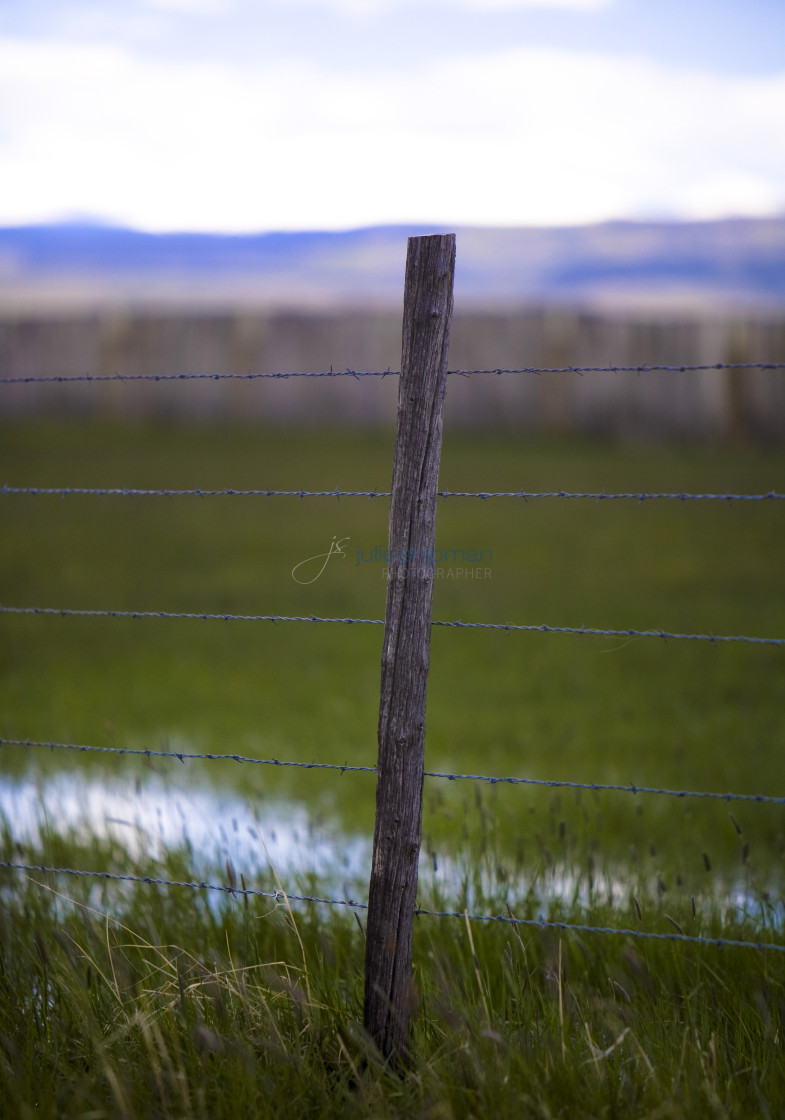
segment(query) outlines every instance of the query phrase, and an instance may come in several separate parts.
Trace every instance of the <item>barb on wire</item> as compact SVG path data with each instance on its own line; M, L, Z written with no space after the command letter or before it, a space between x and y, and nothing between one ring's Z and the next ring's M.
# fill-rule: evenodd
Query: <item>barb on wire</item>
M0 384L68 383L87 382L160 382L201 380L212 381L229 380L250 381L270 379L283 380L294 378L377 377L398 376L400 371L395 370L373 371L347 369L330 371L301 371L265 373L159 374L102 374L21 376L0 378ZM462 369L448 370L448 375L465 376L492 374L606 373L640 373L663 371L680 373L742 369L777 370L785 368L785 362L717 363L698 365L666 365L654 364L590 366L495 368L467 370Z
M414 913L419 916L479 921L545 929L556 929L568 932L594 933L662 941L683 942L719 948L727 947L753 949L759 951L785 952L785 944L712 937L693 936L681 933L661 933L628 928L594 926L587 924L518 918L513 915L483 915L462 911L437 911L417 906ZM214 891L233 896L258 896L279 901L291 901L317 903L366 910L368 904L346 899L338 899L290 894L282 890L266 891L253 888L241 888L206 882L177 881L160 878L64 868L0 861L0 867L13 870L99 878L116 881Z
M489 784L530 785L554 788L568 788L599 792L604 791L659 795L681 798L697 798L725 801L740 801L775 804L785 804L785 797L757 794L745 794L684 790L606 783L583 783L574 781L427 771L423 776L453 781L462 780L483 782ZM323 769L345 773L350 772L377 773L377 767L271 759L263 759L234 754L199 753L133 748L109 747L22 739L0 738L0 746L34 747L96 753L175 759L183 763L187 760L230 761L260 765L308 769Z
M150 611L25 607L0 606L0 614L33 615L53 615L63 617L103 617L136 619L153 618L208 621L291 622L360 625L384 625L384 619L343 618L313 616L244 615L225 613ZM496 630L510 632L567 633L577 635L634 638L659 638L663 640L690 640L716 643L748 643L764 645L785 646L785 638L765 638L752 636L676 633L662 630L608 629L527 624L467 622L461 620L447 621L433 620L432 627Z
M14 487L4 484L0 489L0 495L23 496L168 497L296 497L300 498L331 497L338 499L347 497L390 498L390 491L370 490L342 490L337 488L328 490L216 489L175 489L86 487ZM772 491L760 494L661 492L628 492L624 493L551 491L545 492L517 491L444 491L437 492L440 498L467 498L487 500L500 498L533 499L589 499L597 501L612 500L634 500L640 502L665 499L682 501L703 500L727 502L785 500L785 494Z

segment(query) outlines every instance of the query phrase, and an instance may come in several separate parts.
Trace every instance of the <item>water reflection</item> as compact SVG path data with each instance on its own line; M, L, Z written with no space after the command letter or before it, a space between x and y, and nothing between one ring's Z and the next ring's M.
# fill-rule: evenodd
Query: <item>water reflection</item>
M302 804L277 800L274 805L245 799L229 792L179 785L175 793L162 781L133 782L91 779L84 775L60 774L38 782L0 778L0 810L16 843L35 845L48 833L68 834L80 843L89 843L94 837L116 841L137 861L162 859L167 851L184 846L191 852L196 872L202 874L229 861L239 874L254 875L272 865L279 876L314 875L332 882L365 877L370 863L370 840L363 836L347 836L331 821L315 821Z
M372 841L370 834L348 834L334 817L316 815L300 802L278 798L273 802L201 786L170 788L164 780L147 778L145 783L110 779L96 780L84 774L62 773L33 781L0 777L0 814L16 844L35 847L48 835L61 834L87 846L95 838L117 842L140 866L165 858L167 851L186 847L194 875L226 883L224 870L229 862L239 883L241 873L249 885L258 884L260 875L271 886L270 864L286 889L298 894L301 881L318 879L318 893L358 899L366 898ZM422 851L419 895L422 905L489 912L489 899L500 909L523 907L546 918L553 903L588 912L598 904L617 908L622 926L631 924L631 896L636 890L642 899L657 900L657 880L632 876L630 867L612 866L594 872L561 862L512 874L494 859ZM736 876L715 875L705 902L781 929L784 909L779 906L780 879L764 885Z

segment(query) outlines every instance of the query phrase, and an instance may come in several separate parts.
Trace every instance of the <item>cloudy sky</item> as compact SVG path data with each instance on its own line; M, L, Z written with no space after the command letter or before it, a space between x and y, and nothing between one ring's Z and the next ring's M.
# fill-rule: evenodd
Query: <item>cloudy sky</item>
M108 0L0 0L0 225L86 217L153 230L241 231L348 228L380 223L515 225L573 224L617 218L698 218L785 214L785 2L779 0Z

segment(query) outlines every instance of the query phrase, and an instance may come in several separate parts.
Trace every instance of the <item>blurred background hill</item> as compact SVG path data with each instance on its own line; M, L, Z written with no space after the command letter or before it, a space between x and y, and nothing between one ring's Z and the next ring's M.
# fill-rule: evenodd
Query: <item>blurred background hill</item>
M407 235L443 231L434 227L384 226L337 232L277 232L255 235L195 233L154 234L101 224L65 223L0 228L0 308L3 313L115 307L308 308L356 307L399 308ZM549 303L609 312L639 310L675 313L704 312L709 309L776 312L785 310L785 218L691 222L612 222L588 226L460 229L456 281L456 307L496 310Z
M425 227L388 226L348 231L241 235L194 233L153 234L94 224L69 223L0 229L0 371L8 378L190 373L199 374L399 368L400 318L407 235L426 232ZM739 219L697 223L614 223L558 228L460 228L450 365L460 369L777 362L785 357L785 219ZM564 375L454 378L448 396L448 420L459 425L519 427L642 438L781 438L785 433L785 381L780 370L709 370L687 376L674 373ZM272 422L392 423L395 412L395 380L380 387L344 379L255 382L232 381L137 385L132 395L116 384L8 385L1 404L5 415L80 413L210 418L250 417Z

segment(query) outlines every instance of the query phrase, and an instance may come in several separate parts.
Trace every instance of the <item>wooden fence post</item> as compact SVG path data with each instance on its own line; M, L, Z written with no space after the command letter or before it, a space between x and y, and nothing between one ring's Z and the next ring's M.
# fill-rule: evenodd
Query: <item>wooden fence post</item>
M412 971L412 938L421 836L425 717L433 590L436 505L455 260L455 234L409 238L405 280L401 370L389 526L389 558L378 733L378 768L374 841L366 935L364 1025L384 1057L400 1065L407 1057L410 1014L413 1000Z

